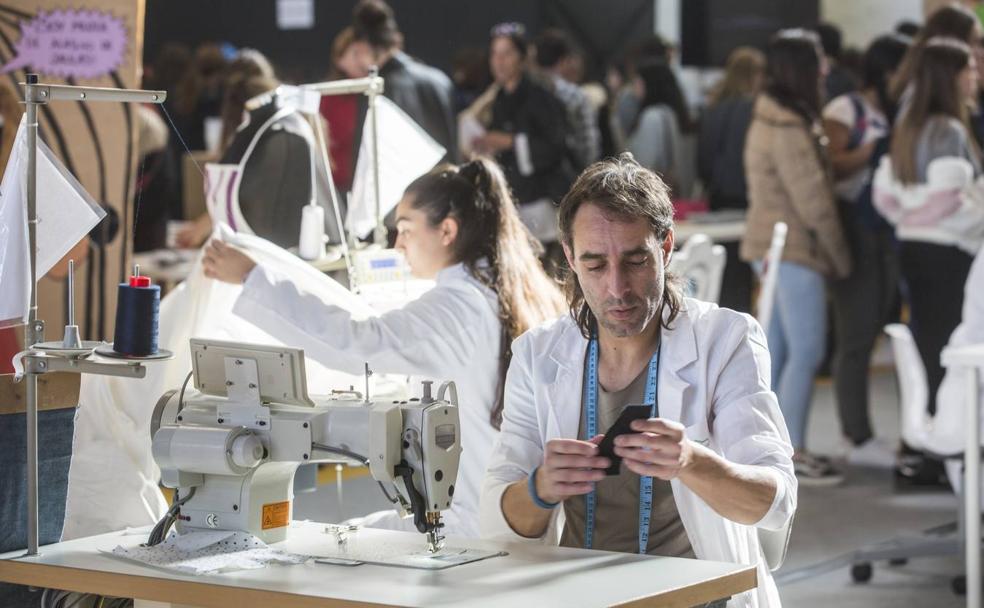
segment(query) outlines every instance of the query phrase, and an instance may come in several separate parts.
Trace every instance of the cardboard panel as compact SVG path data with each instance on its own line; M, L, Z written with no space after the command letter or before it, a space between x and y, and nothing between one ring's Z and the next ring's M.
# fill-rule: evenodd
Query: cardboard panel
M61 0L0 0L0 113L5 121L0 144L0 170L5 166L23 108L18 103L27 71L38 73L42 83L108 87L139 88L143 42L144 0L76 0L69 4ZM103 247L80 244L70 255L76 259L76 317L85 337L112 340L117 285L125 271L132 246L132 201L137 168L136 160L137 128L134 106L118 103L51 102L38 113L41 137L98 202L116 211L120 219L119 233ZM60 338L65 320L65 274L67 265L65 261L39 282L39 316L47 323L47 339ZM9 377L1 377L0 403L18 391L7 384ZM8 358L12 353L0 352L0 357Z

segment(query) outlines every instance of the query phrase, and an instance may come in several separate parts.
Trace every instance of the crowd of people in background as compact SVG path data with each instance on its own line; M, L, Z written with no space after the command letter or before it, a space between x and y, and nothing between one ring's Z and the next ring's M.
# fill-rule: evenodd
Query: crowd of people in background
M778 277L775 311L766 330L772 359L772 382L791 434L797 473L802 483L835 483L843 477L839 460L811 452L805 442L815 377L829 366L849 461L863 464L891 456L897 449L877 437L870 418L868 369L884 324L906 314L926 368L931 397L944 379L939 354L961 319L966 279L984 236L984 196L971 205L965 187L981 174L981 144L984 139L984 93L977 76L983 52L981 23L972 11L954 4L938 9L923 26L904 22L862 50L845 49L836 26L777 31L765 49L734 48L715 84L695 96L684 94L675 48L657 36L636 45L598 81L585 81L586 58L570 33L552 27L532 36L520 22L493 26L484 48L463 49L453 56L451 76L414 58L393 11L383 0L360 0L349 23L325 49L328 79L361 78L376 66L385 80L385 94L446 150L446 161L460 162L481 154L497 161L519 206L520 218L542 244L548 269L559 273L563 258L558 242L556 207L578 174L599 159L630 151L639 163L661 174L679 204L699 200L712 212L746 212L746 232L740 243L729 243L720 305L750 313L756 273L761 274L775 223L784 222L789 228ZM236 163L237 134L248 127L248 101L278 87L274 68L259 51L206 43L193 50L174 44L164 47L146 71L147 86L168 90L167 116L145 115L148 132L162 133L169 118L184 141L148 137L142 183L165 184L144 190L143 215L182 219L178 193L183 149L209 150L214 158ZM318 127L326 132L335 186L344 193L352 186L366 104L361 95L323 97ZM900 484L936 484L944 478L941 464L904 446L895 466ZM180 246L201 246L211 230L206 218L195 218L177 237ZM163 234L137 235L137 250L163 247Z

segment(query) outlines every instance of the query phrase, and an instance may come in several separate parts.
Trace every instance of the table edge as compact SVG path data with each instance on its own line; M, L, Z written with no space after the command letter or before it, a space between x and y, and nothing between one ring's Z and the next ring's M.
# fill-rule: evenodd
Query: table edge
M0 559L0 580L16 584L111 596L199 606L203 608L226 608L233 605L249 606L261 602L274 606L287 605L300 608L377 608L389 605L352 600L310 596L287 592L185 580L160 578L136 574L127 574L57 565L22 562L15 559Z
M662 592L656 595L641 597L612 605L620 608L641 608L651 606L658 606L662 608L686 608L729 597L755 589L758 585L757 566L752 565L738 571L725 574L712 579L708 579L697 585L684 586ZM712 586L725 586L725 595L717 597L703 597L702 588Z

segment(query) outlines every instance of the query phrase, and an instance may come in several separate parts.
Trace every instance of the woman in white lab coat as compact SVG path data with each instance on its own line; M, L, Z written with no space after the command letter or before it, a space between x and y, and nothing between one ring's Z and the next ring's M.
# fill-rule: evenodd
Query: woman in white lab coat
M374 371L456 381L459 397L463 448L452 509L445 519L448 534L478 537L479 491L501 420L504 379L511 357L511 341L533 326L562 314L565 305L556 284L545 274L537 258L537 245L520 220L501 169L490 160L478 159L459 167L442 166L412 182L396 209L397 248L403 252L414 276L437 281L434 288L402 308L362 321L353 320L349 313L304 292L304 287L279 278L237 249L214 239L205 250L203 265L206 276L245 285L233 311L332 368L359 374L367 361ZM368 517L369 526L412 530L412 521L395 519L395 514Z

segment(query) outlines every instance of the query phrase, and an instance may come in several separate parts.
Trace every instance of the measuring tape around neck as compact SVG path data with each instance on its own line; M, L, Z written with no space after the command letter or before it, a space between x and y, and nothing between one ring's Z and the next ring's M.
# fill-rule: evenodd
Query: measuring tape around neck
M594 336L589 343L588 363L585 381L584 398L586 413L587 438L590 439L598 434L597 423L598 383L598 340ZM647 553L652 506L653 488L653 478L648 476L640 476L639 519L638 537L640 554ZM661 348L661 343L649 361L645 393L645 403L652 405L651 417L658 417L657 390L657 380ZM586 497L585 549L592 549L596 506L596 495L594 489Z

